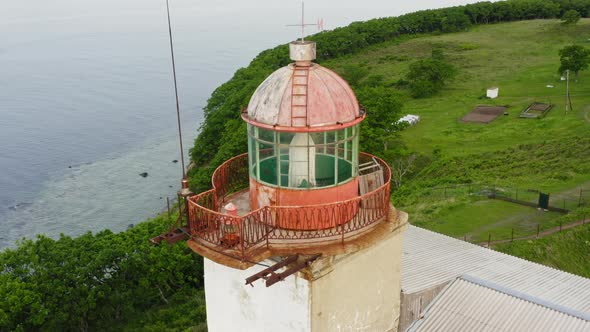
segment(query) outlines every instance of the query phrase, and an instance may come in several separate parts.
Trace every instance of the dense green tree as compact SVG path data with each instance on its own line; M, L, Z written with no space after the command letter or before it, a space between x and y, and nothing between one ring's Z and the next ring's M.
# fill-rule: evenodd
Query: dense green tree
M580 71L586 69L590 63L590 51L582 46L578 45L572 45L563 48L559 50L560 60L560 66L558 70L559 73L563 73L567 70L574 72L577 80Z
M417 98L421 98L433 95L442 89L446 83L454 77L456 71L453 66L443 61L430 58L417 61L411 64L406 79L409 83L410 92L413 97Z
M365 66L358 65L354 65L350 64L345 66L341 72L342 77L352 86L354 87L358 86L361 80L366 77L369 71Z
M389 89L382 86L377 87L363 86L355 91L360 104L366 109L367 115L366 121L362 121L360 143L364 151L381 156L388 148L395 134L400 128L396 122L400 115L402 104L399 97L393 89Z
M452 32L463 31L467 29L472 25L469 18L462 9L456 8L458 9L447 11L446 15L441 18L441 28L442 32Z
M562 20L564 24L574 24L578 22L581 18L581 16L579 12L575 10L567 10L563 15L561 19Z
M8 249L0 253L0 330L16 330L33 331L38 330L83 331L90 330L98 324L105 326L124 321L154 306L166 304L169 298L178 292L201 288L202 263L199 257L186 249L185 244L154 246L149 244L148 239L162 230L163 222L161 218L154 221L141 224L125 232L116 234L109 231L103 231L94 235L89 233L76 238L62 236L56 240L41 236L34 240L22 240L15 249Z

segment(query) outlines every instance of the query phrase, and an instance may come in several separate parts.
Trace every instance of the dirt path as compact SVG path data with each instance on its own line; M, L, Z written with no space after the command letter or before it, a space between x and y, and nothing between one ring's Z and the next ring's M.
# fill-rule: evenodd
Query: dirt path
M545 230L540 232L538 238L536 233L528 236L514 238L513 242L514 241L528 240L540 238L556 233L560 232L560 231L572 228L582 225L590 223L590 220L581 220L570 224L564 225L560 228L559 226ZM491 241L491 246L498 244L509 243L513 241L510 239ZM488 241L484 242L480 242L479 245L484 247L488 247Z

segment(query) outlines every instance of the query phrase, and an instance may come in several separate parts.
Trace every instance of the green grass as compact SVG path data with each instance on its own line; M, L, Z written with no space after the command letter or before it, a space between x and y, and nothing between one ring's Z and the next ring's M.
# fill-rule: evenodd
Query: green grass
M466 237L469 242L483 242L488 240L488 235L492 234L492 240L509 239L513 228L516 236L535 233L538 224L546 228L555 226L550 222L562 214L555 212L543 212L533 208L498 200L485 199L471 202L464 202L447 206L441 210L437 214L431 215L428 221L417 222L416 225L458 238Z
M590 266L587 261L590 256L590 224L581 226L558 233L536 240L518 241L511 243L493 246L493 249L515 256L519 257L585 277L590 278Z
M431 155L434 148L439 148L444 155L455 156L499 150L519 144L528 144L551 138L566 139L572 135L588 133L589 125L584 119L590 100L589 74L582 72L579 82L571 84L575 112L565 117L563 113L565 84L559 80L557 69L559 65L558 49L572 43L588 44L590 19L583 19L578 25L565 27L557 20L539 20L477 26L466 32L414 38L403 42L393 42L372 47L358 55L329 61L323 64L341 72L346 65L360 65L369 69L369 75L382 74L388 82L394 82L404 77L412 60L428 57L433 47L442 47L448 61L458 68L458 76L444 91L429 99L406 99L404 112L421 115L422 119L420 125L409 128L402 133L404 143L413 151ZM509 116L499 118L490 124L465 124L457 121L478 104L509 105ZM519 112L534 101L551 102L556 105L544 120L519 119ZM500 97L495 100L480 99L491 85L500 87ZM554 89L546 88L548 84L556 85Z

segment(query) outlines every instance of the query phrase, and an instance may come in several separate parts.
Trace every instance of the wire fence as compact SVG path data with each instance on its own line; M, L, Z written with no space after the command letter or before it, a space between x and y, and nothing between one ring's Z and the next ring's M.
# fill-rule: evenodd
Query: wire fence
M480 230L476 232L464 234L461 239L465 241L485 246L522 240L530 240L539 238L571 228L590 224L590 185L587 187L583 186L576 189L562 192L556 194L546 193L539 189L513 186L501 186L470 183L472 184L459 184L428 188L423 199L432 201L471 197L482 197L501 200L530 207L537 208L538 220L546 220L537 222L530 221L509 227L498 227L488 232ZM548 194L547 207L540 208L540 194ZM545 215L547 210L563 214L548 221Z
M590 227L590 213L583 213L581 216L574 219L564 220L560 220L553 223L537 223L525 229L512 228L504 231L496 230L487 233L487 238L483 239L481 237L474 239L469 238L467 234L463 236L462 240L487 247L497 244L510 243L515 241L532 240L544 237L553 234L559 233L568 229L579 227Z
M445 186L429 188L424 195L426 199L437 200L443 200L460 197L477 196L499 199L527 206L535 207L539 207L539 199L542 191L538 189L518 187L514 186L501 186L482 184L457 184ZM580 207L590 206L590 186L587 188L580 188L574 191L552 195L549 192L548 210L565 213L567 213Z

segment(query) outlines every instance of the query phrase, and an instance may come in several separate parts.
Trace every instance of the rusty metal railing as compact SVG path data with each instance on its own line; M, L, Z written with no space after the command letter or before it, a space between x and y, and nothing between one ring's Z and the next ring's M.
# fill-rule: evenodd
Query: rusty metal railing
M191 197L188 201L190 233L193 239L212 250L222 251L231 256L246 260L258 249L265 247L271 250L273 246L308 245L336 242L344 243L346 239L360 234L388 215L389 209L391 170L383 160L362 152L359 157L360 161L376 160L383 169L384 184L376 189L363 195L347 200L334 203L304 206L266 206L242 216L235 216L219 212L224 198L231 193L247 187L248 183L248 155L243 154L228 160L215 171L212 177L213 189ZM298 230L287 228L295 219L300 226Z

